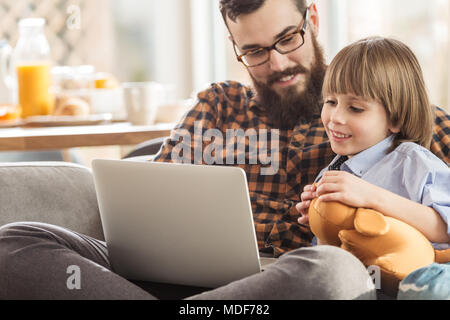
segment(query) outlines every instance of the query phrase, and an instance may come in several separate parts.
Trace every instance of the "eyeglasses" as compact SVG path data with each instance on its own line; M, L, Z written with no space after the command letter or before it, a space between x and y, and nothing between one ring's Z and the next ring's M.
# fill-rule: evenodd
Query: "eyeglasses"
M309 18L309 8L307 8L305 13L303 25L296 30L296 31L285 36L276 41L272 46L258 48L247 52L242 54L238 54L237 44L233 41L233 47L238 61L242 63L247 67L256 67L266 63L266 62L270 60L270 51L275 50L281 54L287 54L292 52L296 50L301 47L304 43L304 35L305 35Z

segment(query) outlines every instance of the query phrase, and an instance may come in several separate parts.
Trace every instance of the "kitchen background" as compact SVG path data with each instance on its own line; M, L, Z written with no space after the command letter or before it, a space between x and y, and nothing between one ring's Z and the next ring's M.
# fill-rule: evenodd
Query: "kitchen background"
M43 17L47 19L46 34L51 47L54 64L71 66L92 65L96 71L111 73L119 82L138 81L153 81L172 86L173 99L186 100L211 82L231 79L249 83L246 71L235 59L218 7L218 0L20 0L0 0L0 39L6 39L13 48L18 38L17 24L20 19L30 17ZM406 42L414 51L420 60L426 79L432 102L449 110L450 100L450 47L450 0L316 0L320 18L320 30L319 41L324 46L328 62L345 45L355 40L372 35L392 36ZM74 150L81 162L99 153L120 157L120 149L109 147L105 148L82 148ZM8 161L10 153L0 153L0 161ZM0 87L0 100L4 96Z

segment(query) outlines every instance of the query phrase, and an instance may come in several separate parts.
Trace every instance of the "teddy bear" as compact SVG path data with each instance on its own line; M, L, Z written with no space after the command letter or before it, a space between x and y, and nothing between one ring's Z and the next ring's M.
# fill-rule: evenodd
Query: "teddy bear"
M435 250L429 240L415 228L400 220L385 216L379 212L370 209L350 207L339 202L321 202L317 198L312 201L308 212L310 225L312 233L319 239L321 244L338 246L354 254L366 267L373 266L379 266L381 273L381 289L386 293L392 296L396 296L400 281L415 270L429 265L435 262L440 263L450 262L450 249L444 250Z

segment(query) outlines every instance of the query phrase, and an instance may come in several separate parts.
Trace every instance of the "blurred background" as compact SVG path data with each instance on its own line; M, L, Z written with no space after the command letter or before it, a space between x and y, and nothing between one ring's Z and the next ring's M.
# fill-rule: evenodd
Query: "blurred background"
M6 39L14 48L18 35L17 24L19 19L30 17L42 17L47 19L46 34L51 47L54 64L67 66L92 65L98 71L113 74L120 82L139 81L153 81L172 86L173 99L187 99L212 82L234 79L249 84L247 72L236 60L218 8L219 0L0 0L0 39ZM450 0L316 0L320 21L319 42L324 46L328 62L343 47L353 41L372 35L390 36L401 40L410 46L418 57L422 66L432 102L448 110L450 103L450 47Z

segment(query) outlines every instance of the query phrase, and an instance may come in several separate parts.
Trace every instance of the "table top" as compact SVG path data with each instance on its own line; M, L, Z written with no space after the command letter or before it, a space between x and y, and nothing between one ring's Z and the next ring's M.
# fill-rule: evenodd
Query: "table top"
M132 145L141 143L145 141L160 137L169 136L174 124L160 124L144 126L136 126L126 122L122 122L99 125L79 126L44 127L34 128L22 127L6 128L0 129L0 151L18 151L47 150L64 149L80 147L105 146L118 145Z

